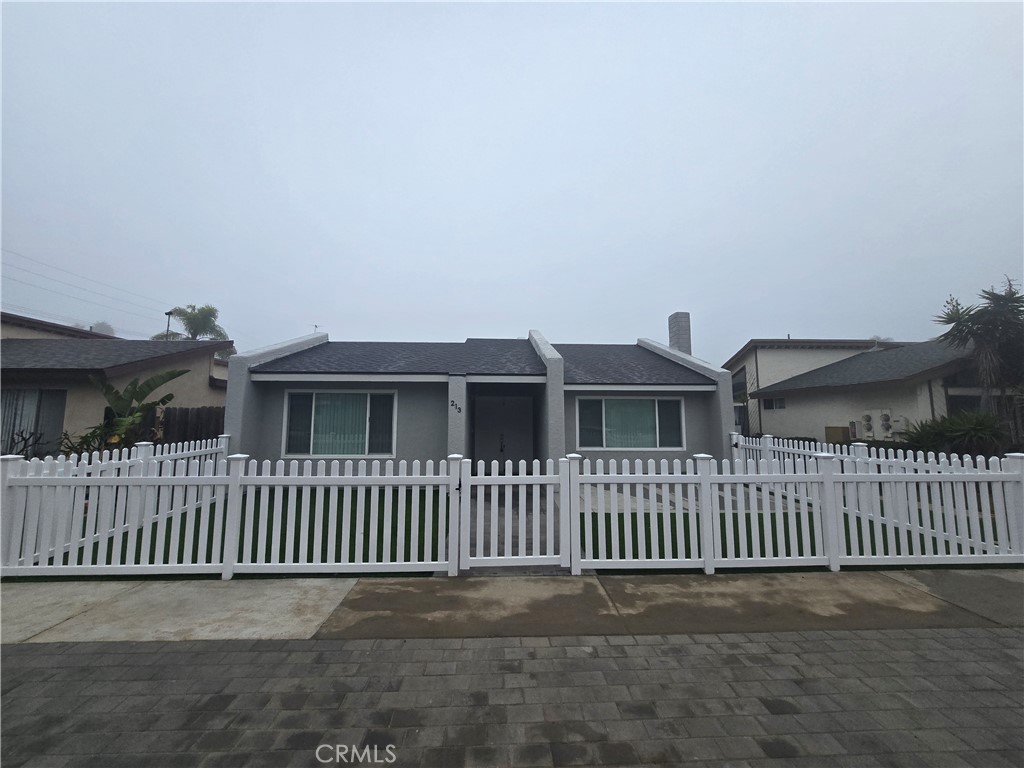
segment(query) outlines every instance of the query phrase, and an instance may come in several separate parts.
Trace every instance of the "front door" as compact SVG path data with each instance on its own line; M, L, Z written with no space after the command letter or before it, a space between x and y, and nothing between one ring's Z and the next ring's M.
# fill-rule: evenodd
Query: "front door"
M476 462L482 460L489 463L496 460L503 464L507 459L516 462L523 460L531 461L534 457L533 444L533 398L529 396L476 396L474 404L474 424L473 457Z

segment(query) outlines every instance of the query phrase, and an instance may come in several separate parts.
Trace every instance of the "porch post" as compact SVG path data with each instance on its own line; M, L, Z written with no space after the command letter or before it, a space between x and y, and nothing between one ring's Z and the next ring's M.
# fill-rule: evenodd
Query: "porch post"
M462 456L458 454L452 454L447 457L448 489L448 529L447 533L448 545L448 576L457 576L459 571L461 540L461 488L460 477Z

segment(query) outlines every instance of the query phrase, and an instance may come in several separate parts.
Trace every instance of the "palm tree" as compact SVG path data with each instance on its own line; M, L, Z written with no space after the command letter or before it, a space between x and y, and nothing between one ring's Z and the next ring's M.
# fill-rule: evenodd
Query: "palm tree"
M964 306L951 295L945 304L943 312L935 318L936 322L950 328L938 338L957 348L970 350L980 384L984 389L983 404L1007 421L1012 441L1020 442L1022 430L1021 402L1024 398L1024 297L1008 276L1003 290L985 289L978 295L982 300L981 304ZM1001 396L996 403L992 402L991 391L999 391ZM1012 392L1012 399L1006 396Z
M170 311L169 315L179 321L183 327L184 331L168 330L150 337L155 340L197 340L201 339L220 340L229 340L228 334L217 322L219 315L219 309L209 304L197 307L193 304L189 304L184 307L176 307ZM217 353L218 357L227 357L236 352L233 347Z

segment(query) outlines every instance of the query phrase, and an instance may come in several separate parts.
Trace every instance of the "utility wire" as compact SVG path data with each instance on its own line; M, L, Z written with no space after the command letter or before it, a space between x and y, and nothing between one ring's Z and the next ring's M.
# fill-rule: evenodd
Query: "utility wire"
M87 329L95 323L85 321L78 317L71 317L58 314L48 310L41 310L33 307L29 307L8 302L4 302L0 308L4 312L14 310L18 313L22 312L31 313L31 316L43 320L65 323L75 326L76 324L83 326ZM116 327L117 335L126 334L148 339L152 334L134 329Z
M105 304L65 293L16 278L5 274L3 278L35 288L46 291L79 301L92 304L103 307L109 310L137 316L149 320L154 320L154 315L144 315L128 310L115 308ZM156 313L157 309L152 311Z
M11 254L35 263L42 264L61 271L81 279L106 287L121 291L142 299L152 301L160 305L167 306L167 303L160 299L119 288L90 277L85 276L35 257L30 257L12 249L6 248L0 248L5 253Z
M55 278L51 276L13 264L4 264L4 268L14 268L43 278L50 281L75 288L79 290L95 294L111 300L155 312L160 311L150 306L147 306L118 297Z

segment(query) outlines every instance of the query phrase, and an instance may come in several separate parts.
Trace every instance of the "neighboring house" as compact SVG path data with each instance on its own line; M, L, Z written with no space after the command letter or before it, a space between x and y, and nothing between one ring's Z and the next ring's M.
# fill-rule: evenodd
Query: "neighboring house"
M892 347L897 343L868 339L788 339L751 339L722 366L732 374L732 388L735 411L735 430L745 435L754 435L771 432L763 426L764 412L775 407L775 402L750 401L750 393L797 375L858 354L871 349Z
M0 312L0 339L14 338L32 339L37 338L118 338L116 337L73 326L64 325L6 312Z
M536 330L526 339L469 339L461 343L330 342L326 334L316 334L284 344L231 358L225 431L232 436L231 450L262 459L392 458L402 460L440 460L453 453L484 461L558 459L573 451L595 459L677 459L705 451L723 457L731 419L731 396L728 373L690 356L689 315L677 312L670 320L671 347L642 338L635 344L551 344Z
M750 393L751 401L761 404L762 432L781 437L807 437L830 442L841 442L853 439L896 440L911 423L940 417L963 410L976 410L980 405L982 390L977 386L968 351L955 349L938 339L864 352L760 388Z
M224 406L227 382L213 377L215 352L230 347L231 341L160 341L101 338L31 339L5 338L0 349L0 372L2 376L2 425L0 448L6 453L13 449L12 441L19 432L43 435L38 452L51 452L57 448L62 432L79 436L103 421L106 403L102 394L90 381L90 376L105 376L112 385L120 389L134 378L145 379L157 373L172 369L187 369L189 373L170 382L153 394L155 399L168 392L174 393L173 405L179 407Z

